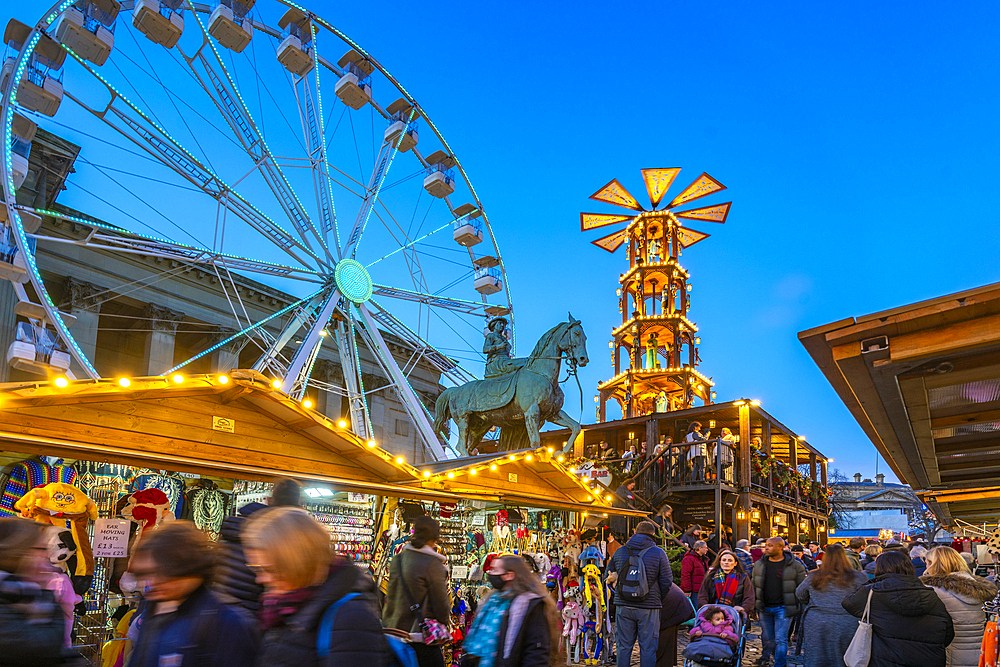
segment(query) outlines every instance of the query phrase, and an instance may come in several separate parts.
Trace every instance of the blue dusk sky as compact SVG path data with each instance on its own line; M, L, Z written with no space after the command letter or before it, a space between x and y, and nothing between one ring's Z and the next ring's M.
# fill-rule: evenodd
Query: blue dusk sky
M1000 11L995 3L881 3L695 2L401 3L375 1L348 3L318 2L309 6L365 48L419 101L458 155L489 216L508 273L519 355L526 355L540 335L570 312L586 326L592 363L582 371L584 421L593 421L596 384L612 374L607 340L619 317L614 294L626 262L623 249L612 255L589 243L612 229L579 232L579 211L615 211L587 197L614 177L646 204L640 168L683 167L670 196L705 171L729 187L703 204L734 201L727 224L690 223L713 236L683 253L693 284L691 319L700 326L702 371L714 378L720 400L758 398L765 409L829 456L843 473L874 476L878 454L796 338L800 330L997 281L998 61L995 51ZM27 0L4 7L31 24L49 4ZM567 390L567 411L576 417L581 401L574 385ZM132 44L119 27L118 41Z

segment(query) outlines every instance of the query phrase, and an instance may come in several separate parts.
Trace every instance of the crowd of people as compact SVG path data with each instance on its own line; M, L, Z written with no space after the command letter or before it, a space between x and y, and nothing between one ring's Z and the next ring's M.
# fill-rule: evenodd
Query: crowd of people
M392 561L388 589L383 599L366 571L331 552L329 532L299 506L298 485L287 479L277 485L269 505L253 504L227 520L217 544L186 520L165 524L139 543L131 558L130 571L140 580L142 596L122 633L131 640L129 667L234 667L311 665L385 667L445 667L441 645L451 640L447 561L436 548L442 528L427 515L413 518L410 541ZM637 644L640 667L669 667L678 663L678 630L694 618L689 647L713 641L734 651L745 623L759 622L764 651L756 664L784 667L790 650L802 650L807 667L843 664L843 656L867 608L873 631L871 667L977 667L986 620L982 604L997 595L997 585L973 574L964 555L947 546L851 543L790 545L781 536L730 546L723 538L712 550L697 530L684 532L679 583L658 540L662 526L646 519L608 559L601 576L614 588L616 667L629 667ZM484 575L492 590L479 602L464 641L461 667L550 667L567 664L557 602L523 557L507 554L492 558ZM0 665L86 665L69 647L68 617L49 587L46 528L30 520L0 518Z

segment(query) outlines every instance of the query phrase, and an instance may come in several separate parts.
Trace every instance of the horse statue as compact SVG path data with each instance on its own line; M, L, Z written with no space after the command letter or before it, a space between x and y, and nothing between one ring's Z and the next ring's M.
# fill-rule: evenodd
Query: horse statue
M589 360L586 349L586 336L580 322L569 315L568 322L560 323L542 336L529 356L517 370L500 376L445 389L436 400L434 426L436 432L443 435L448 420L453 419L458 428L459 447L466 454L477 447L488 430L494 426L501 427L500 450L505 451L529 447L540 447L540 429L548 421L571 429L566 448L567 452L572 447L581 429L580 424L562 410L565 396L559 385L562 357L566 357L572 373L579 366L586 366Z

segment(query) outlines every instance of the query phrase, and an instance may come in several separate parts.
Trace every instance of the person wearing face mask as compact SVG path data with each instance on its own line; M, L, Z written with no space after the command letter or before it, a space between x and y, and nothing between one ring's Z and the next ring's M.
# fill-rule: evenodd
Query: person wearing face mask
M487 576L493 591L481 602L463 645L465 653L462 659L461 667L556 667L559 663L560 638L558 613L554 602L537 576L532 574L522 557L511 555L505 555L492 560Z

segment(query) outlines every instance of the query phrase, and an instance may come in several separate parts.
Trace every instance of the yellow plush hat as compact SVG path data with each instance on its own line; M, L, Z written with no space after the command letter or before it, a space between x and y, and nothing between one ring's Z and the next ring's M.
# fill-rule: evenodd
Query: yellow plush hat
M96 505L83 491L72 485L60 481L31 489L15 503L15 508L25 517L41 523L70 528L77 547L77 563L74 575L92 575L94 571L92 549L87 533L88 522L98 517L98 510Z

